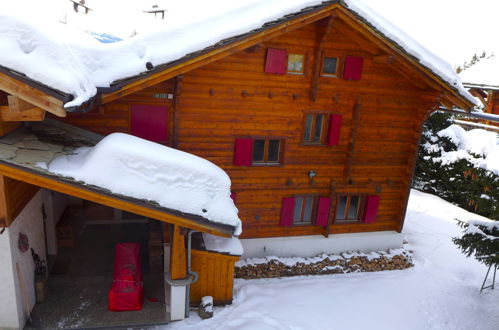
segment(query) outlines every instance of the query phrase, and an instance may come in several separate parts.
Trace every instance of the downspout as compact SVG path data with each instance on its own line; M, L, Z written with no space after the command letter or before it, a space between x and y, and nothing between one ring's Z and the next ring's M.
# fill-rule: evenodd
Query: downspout
M198 232L194 230L189 230L187 236L187 274L192 277L192 281L187 285L186 292L186 303L185 312L185 316L187 319L189 315L190 301L190 285L198 280L198 275L197 273L192 271L191 268L191 248L192 234L196 232Z
M168 284L172 286L186 286L185 312L186 319L189 315L190 297L190 285L198 280L198 273L191 271L191 248L192 234L198 231L193 230L189 230L187 237L187 274L188 276L182 279L177 279L175 280L171 279L169 272L165 274L165 278Z

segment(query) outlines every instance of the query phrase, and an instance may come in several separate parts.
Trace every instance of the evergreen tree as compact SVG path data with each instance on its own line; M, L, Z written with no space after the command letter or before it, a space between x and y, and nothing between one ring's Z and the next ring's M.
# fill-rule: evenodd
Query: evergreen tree
M460 238L452 238L453 241L467 257L473 255L480 262L488 266L493 266L497 267L499 264L499 222L495 222L471 221L468 223L460 221L459 226L464 229L464 235Z

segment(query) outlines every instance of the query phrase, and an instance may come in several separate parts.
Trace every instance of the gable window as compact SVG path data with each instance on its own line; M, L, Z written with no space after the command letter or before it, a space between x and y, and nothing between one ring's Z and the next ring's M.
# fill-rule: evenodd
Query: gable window
M322 70L322 76L329 77L337 77L338 67L338 62L339 62L337 57L333 57L325 56L323 57Z
M253 142L253 146L252 163L257 164L279 164L280 162L281 144L281 140L275 139L255 139Z
M287 72L288 74L292 74L303 75L304 73L304 67L305 55L301 54L288 54Z
M350 222L360 221L362 216L361 212L363 204L363 199L361 195L340 195L337 200L336 213L336 222L343 222L352 221Z
M324 144L325 140L326 124L326 118L327 114L323 113L310 113L305 115L305 120L303 142L309 144Z

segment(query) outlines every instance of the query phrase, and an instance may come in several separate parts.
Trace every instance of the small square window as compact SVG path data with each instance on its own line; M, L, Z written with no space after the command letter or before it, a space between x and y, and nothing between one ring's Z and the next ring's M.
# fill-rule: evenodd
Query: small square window
M324 76L332 77L336 77L337 76L338 64L338 58L336 57L324 57L323 59L322 74Z
M305 115L305 120L303 142L309 144L323 144L325 139L326 131L326 116L328 115L323 113L311 114L310 113Z
M295 206L293 220L293 224L311 224L316 217L317 203L318 199L317 196L300 196L295 198Z
M288 54L288 58L287 71L288 74L303 74L304 72L304 67L305 55L301 54Z
M281 140L275 139L255 139L253 143L253 150L252 163L257 164L279 164L281 156Z
M338 197L336 209L336 222L353 222L360 221L362 215L361 214L363 200L362 196L358 195L343 195Z

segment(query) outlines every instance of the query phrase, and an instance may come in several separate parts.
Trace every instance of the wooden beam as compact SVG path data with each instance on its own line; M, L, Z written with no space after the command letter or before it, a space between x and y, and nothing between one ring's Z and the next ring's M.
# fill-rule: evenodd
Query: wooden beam
M9 106L0 106L0 121L8 122L31 121L43 121L45 115L45 111L39 108L35 107L30 108L19 111L12 110Z
M102 95L101 102L107 103L135 92L144 88L152 86L171 78L185 73L200 67L219 60L237 52L242 51L250 47L272 39L276 37L295 30L321 19L332 15L340 7L337 3L306 15L300 16L278 25L253 34L243 39L235 41L194 58L156 73L147 76L142 79L130 83L122 87L121 89L111 93Z
M352 167L353 156L355 151L355 146L358 132L358 128L360 124L361 102L361 98L359 95L356 99L352 114L352 125L350 134L348 150L347 155L347 160L345 166L344 177L348 185L351 179Z
M323 25L316 24L316 45L314 63L314 71L311 83L311 90L310 95L311 101L316 102L317 96L321 67L322 57L324 45L332 29L335 16L332 15L327 18L327 24Z
M372 56L372 59L373 63L380 64L392 64L395 58L396 57L392 54L385 54L381 55L376 55Z
M473 88L468 91L472 94L472 95L478 98L483 105L484 107L485 112L488 112L489 105L487 101L483 95L483 92L475 88Z
M187 275L187 257L185 245L185 236L183 230L183 228L177 225L174 225L170 252L170 271L171 279L174 280L184 279Z
M97 192L85 187L53 178L47 175L40 174L6 165L0 163L0 175L4 175L13 179L51 190L111 207L169 223L180 225L187 228L212 234L225 237L231 237L232 233L210 226L210 225L155 209L145 204L140 204L131 202L126 199L108 195L103 192Z
M52 96L46 94L41 91L5 74L0 72L0 90L2 90L9 94L16 96L29 103L35 106L51 113L62 118L66 116L66 112L64 109L62 101Z

